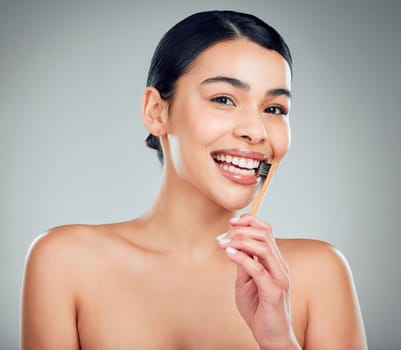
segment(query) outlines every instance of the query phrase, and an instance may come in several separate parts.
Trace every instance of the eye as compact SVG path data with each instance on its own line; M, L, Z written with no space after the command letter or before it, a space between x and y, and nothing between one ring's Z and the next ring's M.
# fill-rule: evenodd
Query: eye
M226 96L218 96L213 98L212 97L211 101L214 102L221 104L235 106L235 105L232 99Z
M278 115L282 115L286 116L288 113L284 108L279 106L273 105L274 106L270 106L264 110L266 111L264 112L271 114Z

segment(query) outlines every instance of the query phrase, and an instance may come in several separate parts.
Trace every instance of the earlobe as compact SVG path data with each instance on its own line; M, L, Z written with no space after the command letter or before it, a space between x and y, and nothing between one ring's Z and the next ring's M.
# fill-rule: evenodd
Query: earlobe
M168 114L168 102L161 97L159 92L156 88L152 87L147 87L143 93L142 102L142 117L144 124L150 133L155 136L162 136L166 134L167 130L166 126Z

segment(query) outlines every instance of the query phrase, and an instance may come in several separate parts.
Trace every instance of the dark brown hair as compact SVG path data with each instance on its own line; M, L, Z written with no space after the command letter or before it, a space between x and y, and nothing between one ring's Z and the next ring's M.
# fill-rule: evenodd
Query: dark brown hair
M170 100L173 96L177 80L190 69L191 64L200 53L212 45L218 42L244 37L260 45L265 48L276 51L284 57L292 71L292 59L289 48L278 32L273 28L257 17L249 14L232 11L206 11L194 14L184 19L171 28L162 38L156 48L152 58L148 74L147 85L155 87L163 99ZM163 164L163 154L160 143L159 138L151 134L146 139L147 146L157 150L159 159Z

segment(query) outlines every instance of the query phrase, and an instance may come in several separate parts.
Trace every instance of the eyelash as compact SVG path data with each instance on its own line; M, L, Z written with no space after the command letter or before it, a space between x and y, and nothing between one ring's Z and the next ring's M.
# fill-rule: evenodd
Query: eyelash
M277 105L273 105L266 108L265 110L267 113L271 113L275 115L281 115L285 116L289 113L282 107ZM276 110L274 111L276 112L269 112L267 111L272 109ZM277 112L278 110L278 114Z
M264 110L267 113L277 115L281 115L286 116L288 113L285 108L282 107L277 105L273 105L268 107ZM232 99L230 97L222 95L223 96L218 96L211 99L211 101L220 104L227 105L236 106ZM226 103L229 102L231 103Z
M229 105L235 106L235 104L232 99L226 96L218 96L211 99L212 102L215 102L220 104ZM232 102L229 104L227 104L227 100L228 101Z

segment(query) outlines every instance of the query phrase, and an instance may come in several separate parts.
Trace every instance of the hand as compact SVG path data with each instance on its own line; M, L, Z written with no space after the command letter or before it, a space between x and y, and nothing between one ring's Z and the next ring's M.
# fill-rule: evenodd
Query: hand
M235 294L236 304L240 313L252 331L255 338L261 349L300 349L294 334L291 322L291 318L289 294L289 273L288 268L280 252L273 236L271 226L251 215L247 214L230 221L231 226L227 234L218 237L219 245L225 249L230 260L236 264L238 269L235 287Z

